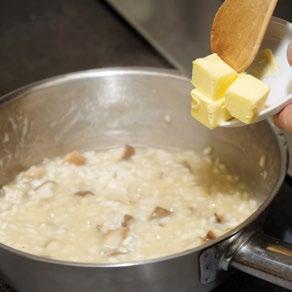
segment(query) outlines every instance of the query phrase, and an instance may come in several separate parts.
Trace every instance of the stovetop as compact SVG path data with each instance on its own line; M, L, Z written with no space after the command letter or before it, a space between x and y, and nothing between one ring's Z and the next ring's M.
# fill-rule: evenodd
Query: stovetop
M107 5L103 1L85 0L25 0L0 1L0 91L1 95L28 83L48 77L74 71L107 66L142 66L172 68L172 65L157 53L153 48ZM269 216L265 224L265 232L284 239L292 243L292 189L286 182L271 207ZM216 289L217 292L242 291L287 291L239 272L222 286ZM0 292L13 292L10 288L0 281Z

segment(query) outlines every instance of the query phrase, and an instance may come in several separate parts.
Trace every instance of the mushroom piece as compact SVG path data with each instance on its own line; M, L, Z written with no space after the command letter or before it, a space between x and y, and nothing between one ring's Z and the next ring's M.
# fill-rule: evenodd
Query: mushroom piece
M127 228L132 220L134 219L134 217L130 215L126 214L125 213L123 220L122 225L121 223L122 227Z
M129 251L125 249L121 250L119 247L118 249L116 249L109 253L108 256L117 256L127 254L129 253Z
M129 234L130 229L129 226L130 222L135 218L133 216L126 214L125 214L120 228L114 230L110 230L104 234L102 235L103 243L105 248L104 252L109 256L115 256L128 253L127 249L126 248L122 246L123 241L126 239ZM101 230L101 226L97 224L97 228L100 232Z
M135 148L129 145L125 145L123 148L123 152L121 157L120 160L129 160L135 153Z
M74 195L82 197L84 197L88 195L94 195L94 193L90 191L86 190L84 191L79 191L74 193Z
M189 162L187 161L182 161L181 163L183 167L187 168L191 174L192 172L193 174L193 170Z
M120 224L120 227L115 229L105 228L104 228L103 224L97 224L96 227L98 231L102 233L103 238L105 238L112 233L119 232L124 236L125 238L129 230L129 226L134 217L128 214L124 214L123 219Z
M129 232L129 228L127 227L121 227L121 228L113 230L108 231L107 233L103 235L104 246L112 251L118 249L124 240L127 236Z
M205 236L204 239L205 241L212 240L216 239L217 237L213 231L211 230L209 230Z
M223 216L217 213L214 213L215 219L216 217L216 222L219 223L223 223L224 219Z
M174 212L170 211L167 209L157 206L153 211L151 214L149 219L151 220L155 219L159 219L172 215L173 213Z
M76 151L72 151L65 156L64 161L70 164L79 165L84 165L86 163L86 159L80 152Z

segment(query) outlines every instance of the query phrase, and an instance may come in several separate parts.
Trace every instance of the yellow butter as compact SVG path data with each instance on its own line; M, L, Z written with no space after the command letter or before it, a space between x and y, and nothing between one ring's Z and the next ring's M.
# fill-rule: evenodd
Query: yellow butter
M212 129L219 126L221 122L230 119L231 117L225 107L225 102L223 98L215 100L206 96L196 89L191 90L192 100L192 117L200 122L209 128Z
M192 83L197 89L205 95L211 98L217 99L223 97L226 90L229 86L237 77L237 72L227 64L216 54L212 54L204 58L200 58L193 61Z
M279 68L279 67L271 49L267 48L261 51L260 51L252 64L248 70L248 73L260 79L272 76Z
M226 107L232 116L236 118L245 123L250 123L255 120L259 113L263 108L265 104L269 91L269 87L264 83L258 79L248 74L240 74L234 82L227 90L225 96L225 101Z

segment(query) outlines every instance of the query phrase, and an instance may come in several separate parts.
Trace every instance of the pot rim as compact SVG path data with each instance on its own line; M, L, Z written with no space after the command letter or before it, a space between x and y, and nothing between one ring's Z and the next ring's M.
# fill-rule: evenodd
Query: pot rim
M236 227L228 232L222 235L215 240L198 246L194 248L178 253L157 258L143 260L113 263L95 263L73 262L47 258L35 255L22 251L16 249L7 245L0 243L0 247L9 252L13 253L31 260L52 264L76 267L101 268L111 268L128 267L148 264L152 264L164 261L172 260L182 256L186 256L193 253L199 252L209 247L229 238L238 233L245 227L255 220L268 207L280 188L284 180L287 169L288 153L286 144L283 135L277 131L276 127L267 121L262 121L259 123L267 123L275 136L280 150L280 155L281 163L279 177L270 194L265 201L261 204L259 208L244 221ZM79 79L119 75L146 75L163 77L168 78L172 78L184 80L190 82L190 80L182 73L174 69L170 69L146 67L106 67L106 68L83 70L59 75L41 80L21 87L0 97L0 107L6 106L6 104L14 101L15 99L24 97L29 93L43 90L49 87L53 87L66 82Z

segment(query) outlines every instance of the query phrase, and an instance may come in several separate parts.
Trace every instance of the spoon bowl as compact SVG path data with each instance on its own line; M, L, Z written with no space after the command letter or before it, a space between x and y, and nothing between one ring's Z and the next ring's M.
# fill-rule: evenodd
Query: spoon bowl
M292 39L292 24L279 18L273 17L269 25L262 43L260 50L268 48L273 52L278 68L271 76L262 78L262 79L270 88L270 92L268 96L265 109L261 111L257 119L253 123L266 119L278 113L288 104L292 102L292 69L289 64L287 58L287 48ZM237 120L233 119L228 121L223 122L220 126L225 127L237 127L247 125ZM248 74L249 70L247 70Z

